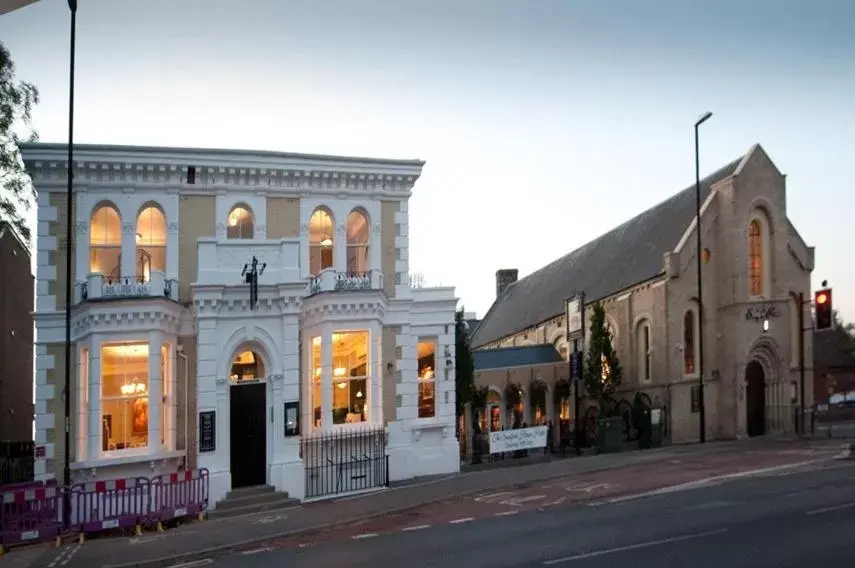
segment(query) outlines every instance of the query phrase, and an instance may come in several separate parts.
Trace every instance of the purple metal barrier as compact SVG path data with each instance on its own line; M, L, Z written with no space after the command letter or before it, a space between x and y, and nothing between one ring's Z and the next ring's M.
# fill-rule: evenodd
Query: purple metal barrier
M71 488L72 512L69 530L77 530L83 533L97 532L110 529L136 527L150 521L150 497L151 481L145 477L75 484Z
M64 488L58 487L55 482L43 483L28 483L10 487L0 488L0 547L5 548L13 545L44 541L54 539L59 534L61 527L59 516L59 503L61 494Z
M198 515L207 510L208 504L209 478L208 470L203 468L195 471L185 471L161 475L152 479L151 486L151 509L152 519L158 523L172 519Z

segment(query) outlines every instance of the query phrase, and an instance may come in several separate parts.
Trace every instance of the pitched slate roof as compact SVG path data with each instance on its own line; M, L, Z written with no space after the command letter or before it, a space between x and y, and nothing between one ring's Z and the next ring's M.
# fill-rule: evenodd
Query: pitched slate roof
M563 360L552 344L539 344L484 350L473 351L473 357L474 369L477 371L491 369L504 368L516 366L526 366L558 362Z
M538 324L563 313L565 300L576 291L584 291L587 300L593 302L655 277L663 273L663 254L674 250L696 215L695 184L692 185L585 245L545 266L508 287L494 303L472 336L472 347L479 347ZM701 180L701 195L702 203L708 197L712 185L732 175L742 161L744 155Z

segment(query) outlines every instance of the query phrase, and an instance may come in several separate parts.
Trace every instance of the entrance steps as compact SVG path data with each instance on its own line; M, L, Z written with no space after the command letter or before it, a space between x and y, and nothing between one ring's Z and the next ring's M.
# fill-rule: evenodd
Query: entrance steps
M287 492L277 492L274 487L267 485L257 486L237 489L229 492L223 500L216 503L215 508L208 513L208 519L223 518L269 511L273 511L299 505L299 500L290 498Z

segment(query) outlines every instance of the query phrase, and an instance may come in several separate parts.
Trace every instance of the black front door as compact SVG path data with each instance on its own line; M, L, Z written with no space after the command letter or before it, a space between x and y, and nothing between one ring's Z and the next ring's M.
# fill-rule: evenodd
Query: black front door
M761 436L765 434L765 375L762 365L756 361L751 361L746 368L746 421L747 433L749 437L757 436Z
M234 385L230 388L230 462L232 489L266 484L266 385L262 383Z

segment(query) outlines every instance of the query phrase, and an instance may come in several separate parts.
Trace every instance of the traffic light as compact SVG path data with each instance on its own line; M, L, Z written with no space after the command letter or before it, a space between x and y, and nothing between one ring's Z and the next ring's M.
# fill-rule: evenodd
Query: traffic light
M831 288L826 288L815 292L814 300L816 321L815 328L818 331L831 329L833 325L832 302L832 292Z

